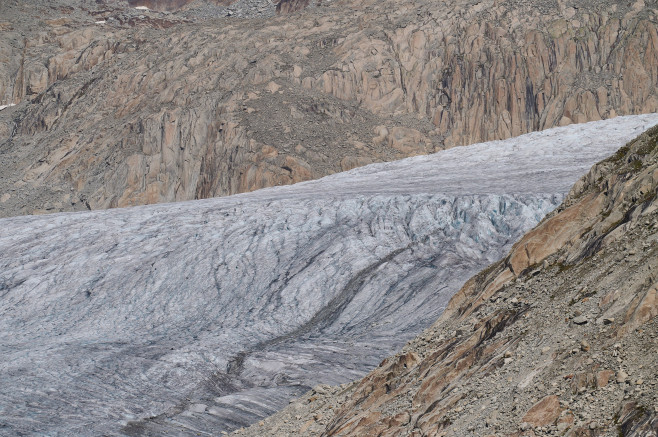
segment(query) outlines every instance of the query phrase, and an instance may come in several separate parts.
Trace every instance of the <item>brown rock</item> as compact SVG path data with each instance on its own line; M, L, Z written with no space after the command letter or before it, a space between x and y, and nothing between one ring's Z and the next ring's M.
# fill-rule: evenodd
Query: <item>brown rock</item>
M588 10L589 17L566 20L558 9L537 15L538 2L512 8L502 5L492 8L458 2L402 9L396 0L371 3L351 2L312 14L294 14L274 18L267 27L228 21L219 28L212 23L196 22L197 33L172 18L147 17L138 23L129 20L118 26L95 26L62 17L56 6L44 16L45 27L24 25L22 20L3 25L7 30L0 42L0 104L26 102L15 130L0 122L0 132L12 132L11 148L3 147L3 162L15 163L0 182L0 194L22 181L27 183L0 210L2 216L25 214L50 202L68 205L58 209L103 208L227 195L326 175L358 165L432 152L441 148L503 138L556 125L658 110L658 60L656 23L644 17L642 8L621 19L608 10ZM518 247L509 262L514 275L543 259L574 235L554 221ZM130 0L134 3L162 10L194 6L187 0ZM281 14L305 7L309 0L283 0L277 6ZM372 138L370 132L376 125L388 126L388 135ZM306 163L290 173L287 157ZM276 149L276 157L258 153L266 145ZM273 93L264 92L270 82L282 87ZM5 24L17 7L8 3ZM244 105L247 94L261 96ZM156 32L167 26L167 39ZM290 149L303 143L305 152ZM525 246L533 257L525 260Z
M563 432L567 430L568 428L572 427L575 421L575 419L574 415L570 412L566 412L566 414L561 415L558 420L557 423L557 427L558 431Z
M545 221L536 228L525 235L513 248L508 260L511 270L517 275L531 266L537 264L572 240L579 237L582 227L594 219L598 214L604 200L603 196L590 195L578 203L568 208L560 214Z
M390 131L387 136L390 146L394 149L398 150L408 156L419 154L426 154L434 150L430 140L417 130L403 127L395 127L390 129Z
M637 296L631 303L624 317L624 325L618 330L618 335L622 336L638 327L644 323L658 316L658 286L654 285L643 293Z
M411 418L410 414L408 412L404 411L404 412L399 413L392 417L389 422L389 427L392 428L398 428L406 425L410 422Z
M596 384L597 388L605 387L608 383L611 377L614 376L615 372L611 370L602 370L597 373L596 378Z
M525 415L522 420L536 427L545 426L555 423L562 411L558 397L554 395L550 395L545 397L534 405Z

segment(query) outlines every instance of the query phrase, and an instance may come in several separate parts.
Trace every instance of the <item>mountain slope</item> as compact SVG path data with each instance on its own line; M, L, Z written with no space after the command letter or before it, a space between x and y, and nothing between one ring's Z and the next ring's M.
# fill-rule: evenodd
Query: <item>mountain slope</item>
M511 2L457 0L449 2L349 1L325 2L302 13L264 20L205 18L204 14L163 13L122 8L117 2L27 0L0 4L0 57L0 105L17 104L0 111L0 216L116 207L213 197L313 179L366 164L433 152L448 147L510 137L555 126L658 110L658 39L655 1L609 4L591 0Z
M658 430L658 361L658 307L656 275L658 257L658 128L651 129L593 168L573 188L561 206L515 244L509 254L468 281L451 300L442 316L434 325L404 347L401 353L385 360L365 378L347 387L323 387L306 395L279 414L235 435L296 435L421 436L526 436L549 435L584 436L653 436Z
M657 115L645 115L549 130L504 141L452 149L435 155L370 166L318 180L217 199L83 213L10 218L0 221L0 344L0 431L10 434L145 435L214 433L247 425L286 405L287 401L320 382L338 384L358 378L436 319L449 299L465 279L504 253L511 243L557 205L575 179L590 165L658 121ZM582 135L602 138L583 144Z

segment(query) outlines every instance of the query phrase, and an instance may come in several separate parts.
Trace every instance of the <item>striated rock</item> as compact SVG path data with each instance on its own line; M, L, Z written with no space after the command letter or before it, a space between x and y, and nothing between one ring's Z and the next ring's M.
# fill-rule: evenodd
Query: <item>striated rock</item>
M126 0L131 7L146 7L149 9L160 11L174 11L184 7L191 3L199 0ZM237 0L209 0L213 3L225 5L229 5Z
M655 433L658 428L658 412L647 410L639 406L634 402L627 402L621 407L617 413L619 417L620 428L623 435L644 436L644 435L649 436Z
M658 316L658 286L655 285L639 295L637 295L629 307L623 321L623 325L618 332L620 336L621 336L637 328L648 321Z
M97 209L220 196L316 178L361 165L432 152L454 146L504 138L554 126L658 110L657 29L653 9L620 5L615 10L587 1L570 1L555 9L537 1L518 4L420 1L402 8L397 0L332 2L266 21L203 18L203 14L145 12L132 16L113 1L100 4L71 0L67 17L61 17L58 0L43 7L44 26L34 26L25 3L5 2L0 7L0 17L23 17L10 22L0 38L0 103L16 103L17 107L0 112L0 166L10 169L0 181L0 192L15 191L12 199L3 204L0 216L86 209ZM154 8L180 7L185 0L145 0ZM536 261L521 258L511 264L514 274ZM297 10L306 1L284 1L278 9ZM527 243L559 247L562 241L538 240ZM587 206L571 213L587 220ZM559 238L571 239L566 228ZM277 153L260 153L268 147Z
M562 411L558 397L554 395L547 396L531 407L523 417L522 421L536 427L546 426L555 423Z
M310 0L281 0L277 2L276 10L277 14L290 14L294 12L299 11L305 8L310 4Z

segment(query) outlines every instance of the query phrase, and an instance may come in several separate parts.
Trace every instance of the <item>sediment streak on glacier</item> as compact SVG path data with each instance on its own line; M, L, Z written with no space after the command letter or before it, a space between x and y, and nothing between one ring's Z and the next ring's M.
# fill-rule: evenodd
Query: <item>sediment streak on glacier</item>
M41 433L50 435L174 434L214 433L250 423L284 405L293 396L318 383L338 383L357 378L437 318L450 297L469 276L501 256L517 238L555 207L576 179L591 166L658 121L657 115L645 115L550 130L503 141L453 149L433 155L369 166L310 182L218 199L84 213L0 219L0 434Z

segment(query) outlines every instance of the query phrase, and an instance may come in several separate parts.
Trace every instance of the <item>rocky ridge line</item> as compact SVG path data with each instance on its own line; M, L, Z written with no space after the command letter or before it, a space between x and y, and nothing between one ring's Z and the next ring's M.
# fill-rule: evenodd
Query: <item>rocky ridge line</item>
M508 137L553 126L658 110L658 59L657 6L654 1L611 6L592 0L573 0L554 4L456 0L449 3L421 1L399 5L395 0L323 2L304 12L265 20L205 19L201 16L149 11L128 14L106 3L102 8L87 2L50 2L52 9L34 1L4 4L1 16L18 18L1 23L0 57L0 104L17 103L0 111L0 165L8 170L0 176L1 216L124 206L220 196L306 180L378 161L388 161L459 145ZM85 7L85 16L77 15L78 7Z

